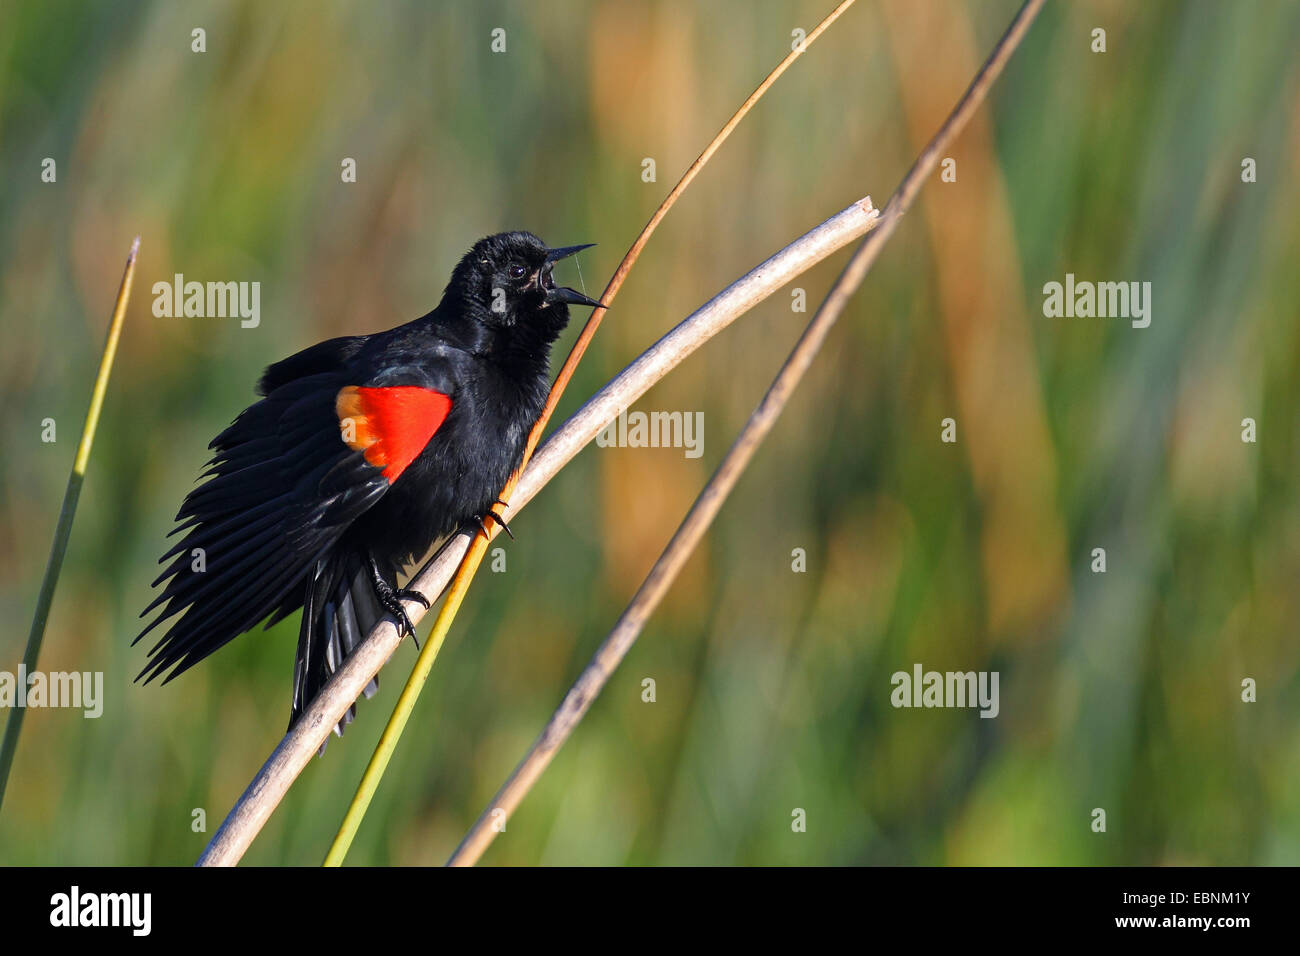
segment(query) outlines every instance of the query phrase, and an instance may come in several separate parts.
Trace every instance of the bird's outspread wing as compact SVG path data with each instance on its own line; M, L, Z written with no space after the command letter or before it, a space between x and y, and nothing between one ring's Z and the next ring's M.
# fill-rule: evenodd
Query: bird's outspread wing
M150 659L140 676L149 681L170 669L169 681L278 609L286 614L301 605L304 577L318 557L332 546L347 527L377 501L390 486L380 471L342 441L333 399L341 386L339 372L322 372L285 383L242 413L210 446L216 452L204 476L207 480L188 495L176 517L185 536L162 557L166 566L154 584L168 583L143 614L162 606L162 610L137 639L181 613L150 653Z
M365 340L345 337L317 345L270 367L258 385L265 397L247 409L209 445L215 451L201 485L188 495L176 517L184 537L160 559L166 566L153 585L167 584L141 616L162 608L136 641L168 621L167 633L153 646L140 678L150 681L166 673L165 683L268 617L267 627L304 606L295 672L293 713L296 717L383 613L375 599L367 556L343 545L345 532L383 497L444 421L453 403L448 377L421 368L387 364L376 373L357 357Z

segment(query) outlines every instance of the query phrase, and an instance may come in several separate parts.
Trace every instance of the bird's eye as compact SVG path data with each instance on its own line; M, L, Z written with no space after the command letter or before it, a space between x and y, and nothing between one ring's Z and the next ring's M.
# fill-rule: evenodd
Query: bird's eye
M527 271L526 267L522 265L516 264L509 267L509 275L513 278L518 279L522 278L526 275Z

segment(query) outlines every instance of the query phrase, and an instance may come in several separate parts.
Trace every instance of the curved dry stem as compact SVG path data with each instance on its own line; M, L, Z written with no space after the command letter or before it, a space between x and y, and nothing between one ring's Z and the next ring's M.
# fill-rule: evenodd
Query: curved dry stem
M797 239L719 293L664 336L582 406L541 445L521 477L504 517L509 521L615 417L697 349L759 303L809 269L866 232L879 216L868 197L857 201ZM402 642L394 621L387 617L347 659L261 768L200 857L198 865L232 865L238 861L289 788L343 714ZM469 547L469 535L456 536L420 569L409 585L427 595L441 594ZM425 609L415 601L407 601L404 606L413 623L420 621Z
M513 812L577 726L639 636L644 625L698 545L824 343L829 332L870 269L944 149L956 137L982 101L1040 9L1043 0L1027 0L956 107L905 176L887 206L879 224L861 244L805 330L770 387L633 598L527 754L489 804L448 861L449 865L473 865L495 838L498 828L492 824Z

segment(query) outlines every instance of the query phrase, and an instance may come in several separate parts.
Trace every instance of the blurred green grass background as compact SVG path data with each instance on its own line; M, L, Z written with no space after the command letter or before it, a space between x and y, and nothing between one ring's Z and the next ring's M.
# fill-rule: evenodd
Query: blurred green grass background
M592 712L484 859L495 864L655 863L1300 864L1300 496L1300 269L1300 2L1107 2L1050 4L956 149L957 182L931 180L700 552ZM599 289L660 199L734 108L832 2L92 3L0 3L0 449L0 669L16 669L129 239L143 235L136 287L40 668L105 672L105 712L29 711L0 822L0 864L191 863L285 729L297 619L241 639L170 686L133 687L145 650L130 647L173 513L200 469L208 440L248 403L262 366L327 336L386 329L432 308L458 255L480 234L526 227L553 244L600 243L579 261L588 291ZM785 290L747 316L647 395L638 409L704 411L704 451L588 448L515 523L505 572L480 574L348 860L359 865L441 863L520 757L653 561L806 322ZM563 403L561 416L730 280L864 193L883 203L1014 13L1015 2L859 2L772 90L666 220L630 279ZM346 735L308 768L245 859L254 864L316 864L322 857L415 655L408 641ZM1002 713L892 709L890 675L919 661L929 670L999 670ZM1043 318L1041 287L1065 276L1153 282L1153 322ZM150 287L180 271L189 279L260 281L262 320L154 318ZM843 252L799 279L813 309L847 256ZM1107 574L1090 573L1092 548L1107 548ZM958 443L939 442L942 418L957 420ZM1089 52L1093 28L1107 29L1107 53ZM1240 441L1244 417L1258 421L1258 444ZM343 157L357 160L357 183L339 181ZM1244 677L1258 681L1258 703L1240 701ZM58 183L40 182L43 158L56 159ZM206 29L207 53L190 52L193 28ZM1245 156L1257 161L1258 182L1240 182ZM1090 831L1094 807L1107 810L1107 833ZM656 160L658 183L641 181L643 158ZM39 439L45 417L57 420L57 442ZM807 811L807 833L791 832L793 809ZM656 703L641 701L643 678L657 681Z

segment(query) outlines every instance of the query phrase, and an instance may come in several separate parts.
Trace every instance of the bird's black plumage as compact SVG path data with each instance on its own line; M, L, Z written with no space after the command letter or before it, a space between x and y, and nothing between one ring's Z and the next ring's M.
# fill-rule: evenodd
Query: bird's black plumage
M437 308L415 321L378 334L340 337L317 344L267 368L257 387L262 397L213 440L206 481L188 495L176 517L181 540L162 557L164 589L143 613L162 610L136 640L170 620L139 677L170 680L265 619L267 627L302 608L290 725L382 615L391 611L403 622L396 574L452 531L487 514L522 456L526 439L543 406L549 383L549 350L568 322L568 304L597 304L580 293L553 284L553 263L585 246L551 250L529 232L510 232L483 238L460 260ZM350 708L337 732L355 715Z

